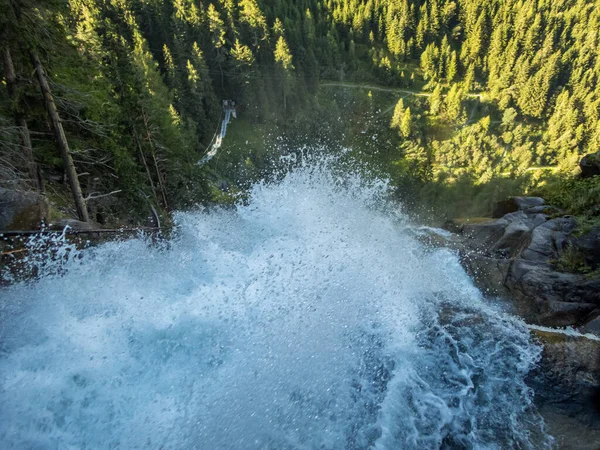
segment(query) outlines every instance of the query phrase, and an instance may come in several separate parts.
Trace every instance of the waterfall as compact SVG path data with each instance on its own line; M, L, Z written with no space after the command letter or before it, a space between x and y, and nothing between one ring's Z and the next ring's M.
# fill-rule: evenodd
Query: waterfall
M249 201L234 208L176 213L177 232L169 242L157 245L142 238L108 243L82 251L65 251L63 257L42 265L35 281L17 283L0 290L0 441L6 449L469 449L544 448L552 446L524 379L540 357L540 348L532 341L524 323L483 298L460 266L456 254L447 249L426 247L415 238L414 229L399 207L387 201L387 182L351 173L343 176L325 163L296 168L276 182L255 184Z

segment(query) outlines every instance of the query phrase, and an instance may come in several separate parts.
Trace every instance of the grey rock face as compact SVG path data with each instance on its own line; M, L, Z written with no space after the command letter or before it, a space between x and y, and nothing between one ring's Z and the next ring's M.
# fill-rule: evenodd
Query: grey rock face
M547 421L551 433L561 436L579 436L584 433L591 443L590 447L567 446L563 448L597 448L600 443L600 337L600 308L600 276L590 277L582 274L561 272L556 263L566 252L574 249L584 255L586 264L599 264L600 230L594 229L579 237L572 235L578 223L571 217L550 218L543 212L552 211L539 201L520 203L523 207L490 221L463 225L458 236L463 246L460 252L461 262L478 287L487 295L509 299L514 311L530 324L552 327L579 327L581 332L592 334L583 336L549 329L532 330L543 346L542 359L537 369L531 373L529 383L536 392L536 403ZM568 419L568 431L561 429Z
M570 437L557 448L599 448L600 442L600 298L600 276L591 277L583 274L560 271L558 261L574 252L592 268L600 267L600 229L593 229L581 236L573 235L578 223L572 216L550 218L548 214L557 213L557 209L547 205L539 198L524 197L511 199L499 205L495 212L503 211L502 215L486 222L467 223L457 227L458 221L451 223L462 245L460 249L461 262L476 284L485 294L508 299L512 304L513 310L529 324L551 327L578 327L586 335L543 328L533 329L533 333L543 346L542 358L538 368L531 373L529 383L536 392L536 402L552 434ZM590 446L571 446L573 440L585 436ZM568 422L567 430L561 428Z
M478 286L488 294L510 298L517 312L529 323L548 326L582 326L600 312L600 278L591 279L581 274L561 272L556 263L567 250L573 247L581 251L590 265L600 263L600 230L593 230L581 237L572 236L578 224L572 216L552 218L542 213L543 199L532 197L516 197L511 200L517 209L495 220L462 225L461 237L464 247L461 253L461 261Z
M530 208L537 207L544 205L545 201L542 197L513 197L513 200L516 204L519 210L526 210Z
M0 230L29 230L38 229L42 221L48 216L49 210L49 206L45 198L41 195L31 192L17 191L0 188Z
M470 252L461 256L461 263L474 280L478 287L487 295L506 297L511 294L506 284L510 268L510 261L506 259L493 258L474 252Z
M597 389L600 384L600 340L565 332L541 329L533 329L532 334L543 346L542 360L537 369L530 374L529 384L536 390L536 402L542 411L551 411L563 417L561 422L568 418L574 419L572 424L582 432L590 435L590 447L569 446L560 448L596 448L600 441L600 436L597 432L589 433L593 430L600 430L600 404L598 404ZM551 433L553 427L550 422Z
M552 259L556 259L565 248L566 240L577 226L577 222L572 218L564 217L550 220L537 226L532 227L524 243L521 253L523 259L534 261L546 262Z
M471 245L477 248L486 250L493 246L504 234L506 229L510 222L503 218L496 220L483 223L473 224L467 224L463 226L463 234L470 244Z
M586 323L584 327L582 327L582 332L586 333L590 333L600 335L600 311L596 311L599 315L593 319Z

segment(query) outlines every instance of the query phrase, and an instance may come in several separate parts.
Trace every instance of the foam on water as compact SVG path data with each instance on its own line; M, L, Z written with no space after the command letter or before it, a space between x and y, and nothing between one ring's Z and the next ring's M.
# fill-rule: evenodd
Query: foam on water
M0 291L0 439L3 448L20 449L194 449L327 449L542 448L551 445L524 379L540 356L523 323L488 306L459 265L456 255L445 249L427 249L410 236L404 215L385 205L386 183L364 181L355 175L339 179L325 164L296 169L277 183L255 185L249 203L232 210L177 214L178 234L168 245L154 246L141 239L104 244L61 263L48 264L35 282L17 284Z

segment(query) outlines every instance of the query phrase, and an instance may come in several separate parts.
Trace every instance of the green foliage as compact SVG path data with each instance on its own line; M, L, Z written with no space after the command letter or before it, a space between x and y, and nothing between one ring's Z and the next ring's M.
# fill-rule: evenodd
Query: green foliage
M398 129L399 131L402 121L402 117L403 119L405 109L404 104L404 99L400 98L397 103L394 109L394 112L390 123L390 127L394 129Z
M529 180L525 177L511 178L494 178L483 184L478 184L476 179L472 175L465 173L454 176L446 173L441 177L420 186L415 194L414 209L420 213L421 219L436 225L441 225L447 218L470 217L490 217L496 203L511 196L522 194L526 189Z
M572 245L567 245L560 255L558 260L554 261L554 265L559 271L571 273L588 273L592 271L592 268L587 265L585 259L585 255L582 250Z
M412 117L410 107L405 109L405 110L402 116L399 128L401 134L405 139L411 136L413 132Z
M544 197L549 204L555 205L563 210L568 214L580 217L580 226L583 230L595 225L600 225L600 177L596 176L588 179L571 178L561 179L554 179L537 189L535 192Z
M274 54L275 62L285 71L293 69L292 58L289 48L283 36L280 36L277 42Z
M320 79L382 83L404 90L390 121L387 115L376 128L385 138L385 158L393 154L398 180L411 176L419 183L468 185L477 190L511 179L528 180L523 186L535 186L544 171L554 171L564 177L573 175L581 155L595 151L600 144L600 33L600 10L592 1L532 2L465 0L301 0L218 0L203 2L190 0L0 0L4 13L0 19L3 42L9 42L21 81L14 100L0 99L0 116L8 119L13 111L22 111L36 137L34 152L49 177L63 170L47 128L40 97L30 78L29 49L38 49L47 67L79 172L88 174L81 180L86 195L119 190L124 209L134 209L148 202L170 210L193 201L193 195L211 196L204 174L195 164L212 139L221 114L220 99L235 99L253 125L271 121L284 128L295 121L306 130L313 129L310 119L332 124L314 98ZM565 188L581 212L592 207L594 187L586 194L575 185ZM425 84L430 97L411 96ZM373 102L363 104L370 115L376 108ZM564 203L548 185L548 195ZM335 112L338 104L327 105Z

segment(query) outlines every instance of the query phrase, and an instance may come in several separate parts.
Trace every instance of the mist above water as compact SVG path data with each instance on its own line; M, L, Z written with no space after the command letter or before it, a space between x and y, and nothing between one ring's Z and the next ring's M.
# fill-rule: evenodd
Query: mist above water
M400 210L386 202L387 183L353 174L340 176L330 163L314 163L293 170L276 183L254 185L248 203L233 209L178 213L176 237L158 247L142 239L108 243L45 265L36 281L16 284L0 291L0 442L9 449L136 449L469 449L543 448L551 445L524 379L541 354L522 322L488 305L449 250L428 248L415 239L415 231Z

